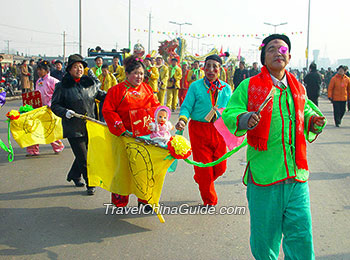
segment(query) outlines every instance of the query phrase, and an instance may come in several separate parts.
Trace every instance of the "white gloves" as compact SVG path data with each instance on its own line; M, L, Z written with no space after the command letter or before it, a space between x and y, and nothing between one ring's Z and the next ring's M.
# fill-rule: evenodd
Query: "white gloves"
M71 110L67 110L66 114L66 118L70 119L74 116L75 112Z

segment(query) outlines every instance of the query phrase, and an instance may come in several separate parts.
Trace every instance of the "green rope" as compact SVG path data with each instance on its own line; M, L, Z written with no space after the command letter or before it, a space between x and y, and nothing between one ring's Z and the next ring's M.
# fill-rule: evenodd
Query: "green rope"
M228 152L223 156L217 160L209 163L205 163L197 162L187 159L185 159L183 160L189 164L200 167L211 167L216 165L227 159L229 157L237 152L242 148L247 145L247 139L245 138L241 145L240 145L232 150Z
M11 162L14 160L14 154L10 138L11 134L10 136L10 120L6 120L8 121L8 142L9 146L8 148L0 138L0 146L4 151L9 153L8 156L8 161Z

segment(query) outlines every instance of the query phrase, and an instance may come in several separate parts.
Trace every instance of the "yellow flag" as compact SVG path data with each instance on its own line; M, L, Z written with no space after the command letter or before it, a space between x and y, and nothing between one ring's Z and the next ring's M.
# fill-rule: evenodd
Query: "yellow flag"
M165 159L169 154L168 150L138 142L134 138L126 137L118 137L110 133L107 127L87 120L88 139L89 137L88 145L87 166L88 172L89 186L98 186L108 191L122 195L127 195L134 194L139 198L148 201L154 208L161 222L164 222L163 217L156 211L160 198L164 180L167 170L174 160Z
M10 127L14 139L18 144L22 148L37 144L48 144L63 138L63 131L62 127L61 118L57 117L47 106L44 106L25 113L21 114L17 120L11 120Z

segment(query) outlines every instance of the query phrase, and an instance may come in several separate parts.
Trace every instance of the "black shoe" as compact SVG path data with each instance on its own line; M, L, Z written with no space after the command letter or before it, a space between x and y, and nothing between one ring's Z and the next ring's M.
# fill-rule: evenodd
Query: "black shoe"
M94 194L96 190L96 188L94 187L87 187L87 195L94 195Z
M138 207L144 207L144 211L145 213L149 213L152 212L153 209L151 205L143 203L144 202L138 202Z
M86 185L81 181L80 177L79 179L72 179L67 177L67 181L69 182L73 180L74 183L76 187L82 187Z

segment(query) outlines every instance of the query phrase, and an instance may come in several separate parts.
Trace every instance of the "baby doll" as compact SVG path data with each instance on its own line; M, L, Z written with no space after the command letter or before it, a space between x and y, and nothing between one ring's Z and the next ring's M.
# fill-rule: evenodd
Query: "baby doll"
M170 131L174 129L174 127L169 120L171 115L171 112L169 108L165 106L159 106L155 112L155 122L153 122L149 124L149 128L152 132L150 136L152 140L156 142L161 145L166 146L171 136Z

